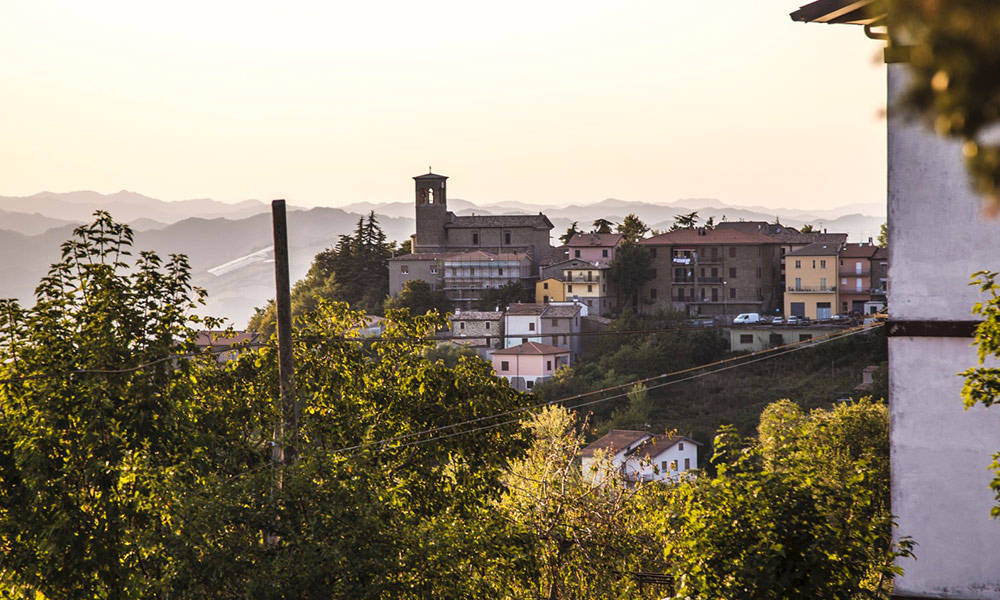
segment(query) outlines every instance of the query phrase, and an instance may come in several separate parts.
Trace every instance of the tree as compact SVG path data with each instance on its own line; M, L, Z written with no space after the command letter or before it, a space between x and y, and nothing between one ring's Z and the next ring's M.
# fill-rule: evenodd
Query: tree
M761 449L748 444L730 428L722 428L715 441L712 462L718 474L678 484L664 519L667 564L678 580L677 597L770 599L887 597L891 576L902 572L893 561L912 556L912 541L893 548L889 539L891 519L880 496L889 488L872 487L866 479L875 470L887 472L888 451L887 434L879 435L874 443L882 460L876 467L861 458L872 445L855 437L870 433L871 415L881 432L888 429L887 412L868 405L851 415L824 412L805 417L788 403L770 407L762 420ZM820 431L832 444L823 443L818 454L813 456L811 432ZM845 452L836 446L839 441L859 443ZM834 467L824 462L836 457Z
M1000 84L995 76L1000 50L1000 6L989 0L969 0L960 3L918 2L887 0L874 7L875 12L888 12L891 16L886 22L893 45L912 48L907 64L910 75L908 86L901 99L900 106L905 112L920 119L940 135L962 141L962 152L973 187L985 196L987 206L995 215L1000 207L1000 147L994 136L984 135L1000 121Z
M636 597L636 584L627 574L637 571L662 568L656 558L658 545L643 520L642 495L656 492L640 482L630 485L606 459L597 461L599 473L582 474L577 458L583 446L583 429L577 425L575 414L562 407L551 406L536 414L529 425L535 438L526 456L512 465L507 478L507 491L500 505L501 510L531 542L525 549L534 568L528 577L515 583L512 596L550 599L583 598Z
M399 295L385 299L385 310L406 309L413 315L419 315L434 311L443 314L450 312L451 304L442 290L434 290L428 282L418 279L413 279L405 282Z
M801 226L800 231L802 233L811 233L815 232L813 225L809 224L808 224Z
M691 229L695 227L699 219L697 211L689 213L674 216L674 223L671 227L671 231L682 229Z
M306 276L294 284L291 291L291 305L293 318L315 309L320 299L347 302L353 307L374 314L381 314L388 292L388 258L400 251L394 243L388 243L373 211L366 217L360 217L353 235L342 235L333 249L329 248L317 254ZM257 307L246 328L267 336L274 333L276 322L276 314L273 300L263 307ZM403 253L408 252L409 240L403 242Z
M617 248L614 259L609 268L608 275L610 280L616 287L619 294L627 298L630 306L634 307L638 306L638 294L643 284L654 277L652 254L645 248L633 242L626 242Z
M997 272L981 271L973 275L973 284L978 285L982 293L989 294L987 299L974 305L973 314L983 316L983 321L977 327L975 337L979 366L971 368L960 374L966 378L962 391L962 396L967 409L978 404L988 407L1000 404L1000 368L983 366L987 360L1000 356L1000 285L996 284ZM1000 518L1000 452L996 452L990 466L995 475L989 486L995 493L997 504L991 510L992 517Z
M132 233L129 226L115 223L107 212L98 211L92 224L75 228L73 238L62 246L62 256L37 288L35 307L23 308L10 299L0 303L0 409L0 545L5 549L0 579L13 596L56 598L122 598L157 597L171 568L163 552L169 545L175 507L164 501L195 448L191 363L182 356L194 350L194 325L215 326L215 322L188 315L205 295L191 285L190 270L185 256L173 255L165 262L152 252L143 252L130 264Z
M617 227L617 233L624 235L623 243L634 243L642 239L649 230L649 227L644 223L635 214L629 213Z
M879 247L886 248L888 247L888 237L887 224L883 223L880 227L880 232L877 239L877 244Z
M578 223L577 221L574 221L564 234L559 238L560 242L564 245L568 244L575 236L582 233L577 227Z
M479 310L484 311L506 310L512 303L524 301L531 291L523 289L518 281L510 281L505 284L497 288L486 288L482 290L478 303Z
M612 228L614 225L614 223L606 219L600 218L593 222L593 232L600 234L608 234L612 233Z

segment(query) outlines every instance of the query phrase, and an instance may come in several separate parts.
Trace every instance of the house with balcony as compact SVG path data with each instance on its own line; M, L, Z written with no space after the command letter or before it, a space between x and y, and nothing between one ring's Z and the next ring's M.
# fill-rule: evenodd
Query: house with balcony
M840 281L839 311L843 313L854 312L864 314L866 304L872 300L872 295L877 293L877 286L873 284L872 273L872 262L880 247L873 245L870 240L868 243L851 243L845 244L840 248L838 277Z
M531 341L494 351L491 358L496 374L509 380L512 387L520 391L532 391L536 384L548 379L560 368L571 364L571 354L568 349Z
M749 233L734 229L688 228L673 231L638 241L652 255L654 277L640 288L639 312L653 312L659 308L673 309L693 315L729 317L744 312L772 313L780 303L779 243L774 239L758 233Z
M477 308L482 291L489 288L500 288L514 281L524 289L531 289L534 278L531 258L525 253L502 253L498 254L482 251L474 251L446 256L442 261L443 271L443 289L448 299L456 309L473 310Z
M583 477L593 483L600 483L604 476L603 468L619 472L628 481L657 481L664 482L677 481L681 475L698 468L698 449L702 444L688 437L672 435L655 435L641 430L611 430L610 432L583 448L581 452L581 466Z
M587 306L589 314L606 314L612 311L615 294L614 286L610 283L607 275L610 268L609 263L599 262L590 262L579 259L570 259L559 263L542 267L540 273L542 279L536 286L535 301L541 303L563 301L577 301ZM554 292L556 285L553 279L558 279L562 288L562 292Z
M807 317L813 319L827 319L833 316L835 310L839 306L837 285L839 244L814 243L786 255L786 287L784 293L784 312L785 316Z

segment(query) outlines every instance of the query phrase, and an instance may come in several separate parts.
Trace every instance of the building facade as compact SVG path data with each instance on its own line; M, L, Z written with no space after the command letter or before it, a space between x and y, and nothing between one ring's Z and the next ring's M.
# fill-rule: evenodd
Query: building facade
M786 255L786 287L784 293L784 315L817 319L828 319L838 312L839 303L837 283L839 246L823 243L814 243Z

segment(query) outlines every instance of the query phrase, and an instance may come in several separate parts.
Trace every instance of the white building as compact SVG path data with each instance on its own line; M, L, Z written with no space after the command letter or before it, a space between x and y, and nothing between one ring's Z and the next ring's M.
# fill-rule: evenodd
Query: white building
M546 304L528 303L518 303L510 305L504 316L505 349L528 342L533 342L570 349L572 361L579 359L580 347L581 318L587 315L586 305L570 302L559 302Z
M697 468L699 442L682 436L655 435L648 432L636 430L611 430L609 433L585 447L581 452L581 466L584 477L598 484L603 477L601 470L601 460L608 460L611 468L621 473L627 481L676 481L682 474Z

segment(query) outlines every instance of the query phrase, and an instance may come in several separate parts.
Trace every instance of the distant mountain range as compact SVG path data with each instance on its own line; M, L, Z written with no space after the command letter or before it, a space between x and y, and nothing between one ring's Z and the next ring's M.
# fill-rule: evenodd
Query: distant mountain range
M125 190L107 195L89 191L62 193L43 192L27 197L0 197L0 256L0 297L15 297L27 304L32 301L34 287L59 255L60 244L71 237L74 226L91 221L94 210L107 210L117 220L129 223L135 232L135 250L154 250L163 255L183 253L189 256L195 284L210 292L204 313L229 319L237 327L244 327L255 306L261 306L274 295L270 205L254 199L232 204L206 199L166 202ZM825 211L732 206L713 199L687 199L658 204L610 199L592 204L545 208L513 201L479 206L463 199L449 199L449 208L457 214L519 214L544 212L554 224L553 239L563 233L574 221L585 231L598 217L620 222L628 213L635 213L653 229L668 230L675 215L697 211L702 220L776 220L796 228L808 224L831 231L847 232L854 241L877 236L880 224L885 221L885 204L859 204ZM354 230L359 217L374 210L389 240L406 240L414 231L413 204L409 202L379 204L357 203L339 208L305 208L289 206L288 219L290 267L293 281L304 276L315 254L334 245L339 237Z

